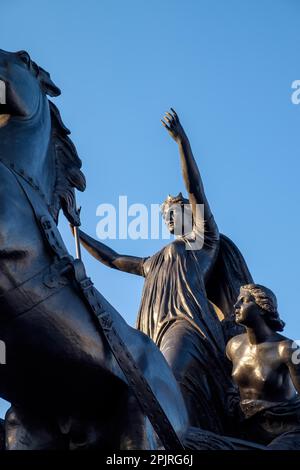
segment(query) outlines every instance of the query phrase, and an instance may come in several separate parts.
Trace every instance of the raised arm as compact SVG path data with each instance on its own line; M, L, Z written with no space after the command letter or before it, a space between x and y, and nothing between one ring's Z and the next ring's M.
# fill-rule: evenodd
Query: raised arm
M180 122L177 114L173 108L171 108L171 113L165 113L164 120L160 120L178 145L184 182L188 193L194 216L197 215L196 208L198 204L204 204L204 217L206 221L209 221L211 214L210 208L206 197L203 184L198 167L194 158L188 138Z
M144 258L137 257L124 255L119 254L110 248L106 245L94 239L81 230L79 232L80 242L93 257L107 266L118 270L123 271L134 274L143 276L143 266Z

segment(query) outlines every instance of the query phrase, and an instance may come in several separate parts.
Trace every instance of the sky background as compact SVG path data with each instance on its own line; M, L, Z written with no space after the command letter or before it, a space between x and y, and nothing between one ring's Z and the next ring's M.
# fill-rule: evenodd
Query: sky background
M300 340L300 328L298 299L300 272L299 221L299 143L300 105L291 104L292 82L300 78L299 50L300 42L300 2L296 0L28 0L1 0L1 14L0 47L8 51L27 50L36 62L51 73L52 78L62 91L62 96L53 100L59 108L82 160L87 182L86 192L78 195L78 202L82 207L82 228L95 238L98 219L96 215L97 206L102 203L118 204L119 195L128 195L128 204L139 203L149 204L161 203L168 193L175 194L184 189L176 145L159 122L163 114L171 106L176 109L190 139L203 179L208 198L220 230L232 239L241 250L256 282L267 285L276 293L282 318L287 322L285 335ZM111 270L83 253L87 271L98 288L130 324L134 324L140 301L143 279L136 276ZM165 244L164 240L128 240L109 240L108 245L120 253L146 256L153 254ZM74 254L74 243L67 224L61 219L60 228L69 250ZM6 403L0 403L0 416L6 410Z

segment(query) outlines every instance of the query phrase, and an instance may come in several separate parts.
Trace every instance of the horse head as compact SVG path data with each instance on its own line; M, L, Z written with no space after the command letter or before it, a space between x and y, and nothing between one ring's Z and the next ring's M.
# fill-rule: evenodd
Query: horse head
M63 123L59 111L53 103L48 100L47 96L55 97L60 95L60 90L51 79L50 74L34 62L26 51L21 51L14 53L0 50L0 158L4 163L12 166L22 174L26 174L43 193L47 201L49 210L57 223L61 207L69 221L75 225L79 224L79 216L76 209L74 194L74 188L84 191L85 187L85 178L80 170L81 163L74 145L69 137L70 132Z

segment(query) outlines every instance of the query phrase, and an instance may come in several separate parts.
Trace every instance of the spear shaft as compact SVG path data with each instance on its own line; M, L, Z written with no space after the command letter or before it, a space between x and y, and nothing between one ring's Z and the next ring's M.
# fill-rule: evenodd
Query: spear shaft
M80 243L79 228L78 226L74 226L74 233L75 241L76 257L77 259L81 260L81 248Z
M79 221L79 225L73 226L73 230L75 242L76 259L82 260L81 253L81 249L80 240L79 229L80 223ZM81 208L80 206L77 210L77 213L80 221L80 216Z

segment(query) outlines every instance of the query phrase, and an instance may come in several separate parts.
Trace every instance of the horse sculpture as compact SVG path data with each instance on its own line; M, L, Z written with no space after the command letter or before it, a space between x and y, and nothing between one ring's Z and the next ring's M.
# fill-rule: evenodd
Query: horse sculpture
M56 107L46 96L58 96L60 92L46 71L33 62L25 51L13 53L0 50L0 81L5 84L5 104L0 105L0 176L1 180L0 235L0 337L6 346L6 365L0 367L0 396L14 404L7 416L7 434L6 445L8 449L38 449L87 447L133 449L155 449L162 445L148 418L138 402L103 332L97 323L68 267L72 260L62 242L57 242L51 221L56 224L61 208L72 225L80 224L74 197L74 189L85 190L85 178L80 170L81 162ZM125 344L137 367L145 378L179 439L185 432L188 425L184 402L176 382L162 354L146 335L130 327L101 294L96 293L97 301L105 308L118 331L119 340ZM62 256L57 256L54 243L59 244Z

